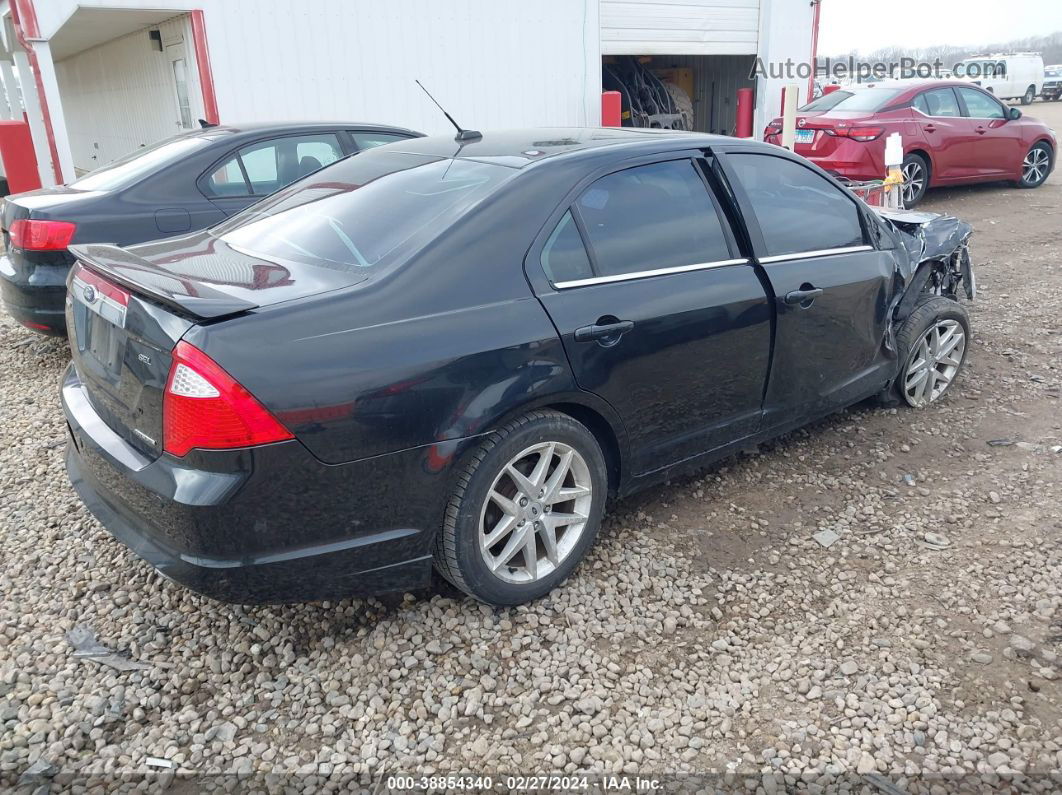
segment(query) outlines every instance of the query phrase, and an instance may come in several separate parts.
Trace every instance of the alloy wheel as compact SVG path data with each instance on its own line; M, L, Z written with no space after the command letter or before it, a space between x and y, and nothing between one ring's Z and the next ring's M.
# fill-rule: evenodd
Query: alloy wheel
M924 190L925 180L925 170L921 163L916 160L903 165L902 174L904 179L903 188L903 197L905 204L911 203L919 198Z
M1030 185L1037 185L1046 179L1050 163L1050 157L1047 151L1041 147L1033 147L1027 154L1023 162L1023 178L1026 183Z
M576 449L564 443L551 441L531 445L511 459L494 480L481 511L479 522L479 550L488 569L502 581L524 584L534 582L552 573L576 546L585 529L590 513L593 495L591 475L586 461Z
M925 332L910 357L904 376L903 394L907 403L913 407L923 407L938 399L953 381L962 363L965 350L966 338L962 325L953 319L940 319Z

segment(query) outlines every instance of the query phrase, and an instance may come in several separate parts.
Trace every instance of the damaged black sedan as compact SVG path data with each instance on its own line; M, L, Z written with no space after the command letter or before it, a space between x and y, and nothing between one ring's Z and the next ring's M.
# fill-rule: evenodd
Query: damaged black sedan
M510 605L541 597L571 573L593 543L609 496L622 496L870 397L921 408L944 396L966 359L971 327L959 297L974 298L968 224L927 213L876 213L810 162L770 145L704 135L627 129L550 129L416 139L386 146L330 166L216 227L191 235L134 247L75 246L66 313L74 359L61 388L71 435L66 464L76 490L104 526L167 576L214 598L243 602L295 601L423 587L434 567L457 587L489 604Z

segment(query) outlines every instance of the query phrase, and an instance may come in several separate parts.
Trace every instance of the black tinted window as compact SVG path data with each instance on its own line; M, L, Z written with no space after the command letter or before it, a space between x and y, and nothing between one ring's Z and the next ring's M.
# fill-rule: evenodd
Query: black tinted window
M780 255L862 245L864 240L857 204L842 188L808 168L787 159L767 155L739 154L728 157L751 202L752 207L766 243L768 255Z
M593 277L591 265L580 234L570 211L565 213L544 245L541 257L542 266L553 284Z
M679 160L633 168L603 177L588 188L576 202L593 250L600 275L613 275L718 261L731 258L719 216L704 184L690 161Z

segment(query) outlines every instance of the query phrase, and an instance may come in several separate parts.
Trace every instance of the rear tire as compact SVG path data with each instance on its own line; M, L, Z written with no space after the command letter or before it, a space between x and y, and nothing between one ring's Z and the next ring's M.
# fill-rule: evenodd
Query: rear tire
M1022 166L1022 178L1016 185L1021 188L1038 188L1045 182L1051 170L1053 155L1051 148L1045 142L1040 142L1031 147L1024 159Z
M939 296L927 296L917 306L897 333L898 360L902 364L891 391L894 400L915 408L923 408L943 396L960 374L969 348L970 328L968 315L964 307L952 299Z
M930 167L926 158L916 153L911 153L906 156L901 167L905 182L903 188L904 203L906 208L910 208L918 204L924 197L929 184L930 176Z
M434 564L440 575L464 592L490 605L507 606L525 603L544 596L572 573L594 541L603 515L608 486L606 463L600 446L590 430L562 412L534 411L515 419L491 434L469 456L458 477L434 551Z
M1034 85L1030 85L1024 95L1022 96L1021 101L1021 105L1029 105L1034 101L1036 94Z

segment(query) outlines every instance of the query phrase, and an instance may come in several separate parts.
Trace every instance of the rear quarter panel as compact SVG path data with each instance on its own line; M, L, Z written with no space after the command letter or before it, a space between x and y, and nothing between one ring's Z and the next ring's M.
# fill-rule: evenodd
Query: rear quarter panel
M213 325L195 327L186 338L203 349L270 408L320 460L333 465L428 444L483 434L517 411L554 398L581 400L556 330L528 286L522 270L523 255L551 207L533 179L520 179L519 196L510 191L494 196L488 207L472 212L413 261L348 289L280 305ZM541 218L527 208L543 207Z

